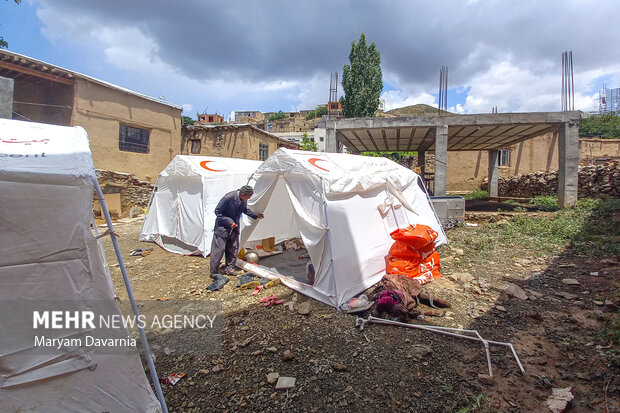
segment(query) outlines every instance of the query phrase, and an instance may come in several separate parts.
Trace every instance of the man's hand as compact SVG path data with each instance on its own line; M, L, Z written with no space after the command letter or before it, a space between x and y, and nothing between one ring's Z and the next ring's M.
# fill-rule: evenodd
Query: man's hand
M260 219L264 218L264 215L263 214L259 214L258 213L257 218Z
M233 229L237 227L238 225L234 222L232 222L231 225L231 229Z

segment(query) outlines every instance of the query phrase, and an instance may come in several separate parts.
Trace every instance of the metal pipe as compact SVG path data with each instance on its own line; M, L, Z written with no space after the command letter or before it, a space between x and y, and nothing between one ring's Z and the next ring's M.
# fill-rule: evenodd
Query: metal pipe
M517 355L513 345L510 343L500 342L482 339L477 330L468 330L437 326L427 326L404 323L370 316L365 320L360 317L356 323L362 330L365 323L371 323L401 326L434 332L445 335L466 339L472 341L481 341L486 344L485 349L487 353L487 357L490 375L492 378L492 372L490 358L490 353L488 348L488 344L505 346L510 348L522 373L525 373L524 369ZM478 337L474 337L450 332L451 331L458 331L476 334Z
M139 312L127 272L126 267L120 249L118 242L114 233L113 225L111 219L101 188L97 179L95 177L94 183L97 194L100 201L102 212L104 215L110 234L113 245L115 251L131 305L134 314L139 320ZM168 411L151 354L144 330L139 322L137 325L145 355L157 397L160 403L163 413L168 413Z

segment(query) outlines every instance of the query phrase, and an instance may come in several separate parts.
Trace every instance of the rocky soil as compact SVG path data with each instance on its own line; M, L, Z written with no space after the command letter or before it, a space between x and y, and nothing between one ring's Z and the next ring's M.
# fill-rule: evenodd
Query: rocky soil
M219 354L172 352L168 350L180 341L200 349L210 342L200 332L181 330L166 334L151 334L159 377L181 372L186 374L176 385L162 384L170 412L243 411L309 411L332 412L400 411L433 412L467 411L550 412L545 403L554 388L570 388L573 397L566 412L620 411L620 355L609 338L610 323L619 303L620 264L614 259L590 261L567 254L549 255L514 245L486 245L482 254L470 254L470 249L481 245L475 243L478 227L458 227L447 232L452 245L440 248L443 277L427 286L427 290L453 304L441 317L428 317L415 323L477 330L485 339L512 343L526 371L522 375L511 353L504 347L490 347L494 378L490 380L483 344L409 328L370 324L362 331L355 327L356 317L295 293L281 285L262 291L256 298L247 290L236 290L234 277L220 292L206 293L208 259L170 254L153 244L137 242L142 219L125 219L116 225L135 295L140 300L213 300L222 304L224 321ZM118 296L123 300L128 299L109 238L103 241ZM287 390L276 390L277 376L295 377L294 387ZM273 293L286 302L282 305L266 307L258 300ZM155 248L150 255L135 257L128 253L135 248ZM302 304L309 312L299 311Z

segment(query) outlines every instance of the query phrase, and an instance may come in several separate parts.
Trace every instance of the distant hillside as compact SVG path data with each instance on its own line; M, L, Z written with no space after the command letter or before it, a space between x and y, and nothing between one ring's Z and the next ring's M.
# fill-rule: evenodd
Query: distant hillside
M434 107L424 104L416 104L418 105L406 106L407 107L393 109L386 112L385 113L395 116L409 116L432 115L438 115L438 109ZM442 111L443 114L453 114L446 111Z

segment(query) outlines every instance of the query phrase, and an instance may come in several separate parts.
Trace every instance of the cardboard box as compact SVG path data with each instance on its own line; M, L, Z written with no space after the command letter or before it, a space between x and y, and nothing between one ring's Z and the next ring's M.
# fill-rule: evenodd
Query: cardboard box
M268 251L269 252L274 251L275 247L275 237L271 237L262 240L262 246L264 251Z

